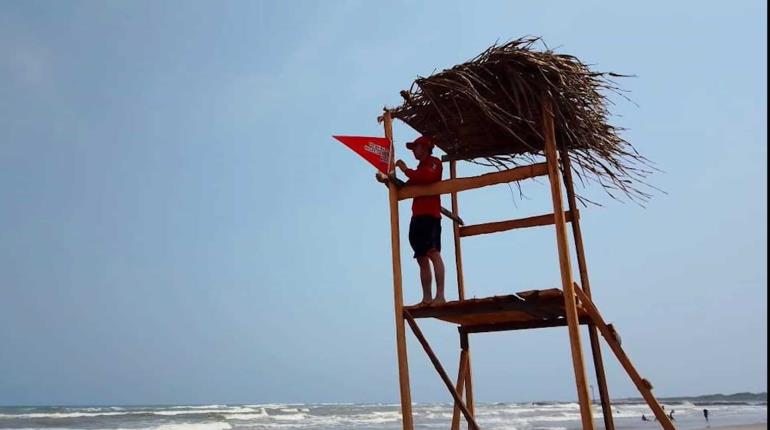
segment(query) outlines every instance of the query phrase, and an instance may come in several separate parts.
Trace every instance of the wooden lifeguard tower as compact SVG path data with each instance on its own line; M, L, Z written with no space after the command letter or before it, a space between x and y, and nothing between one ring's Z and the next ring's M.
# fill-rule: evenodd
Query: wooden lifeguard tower
M580 198L574 190L573 173L598 182L610 193L617 191L633 199L650 197L631 185L646 175L645 160L607 122L606 100L601 91L617 89L608 78L615 75L594 72L574 57L531 49L537 39L530 38L492 47L474 59L426 78L418 78L410 91L402 91L403 105L394 109L386 109L382 117L386 138L393 142L392 120L400 119L422 134L427 135L447 154L442 160L449 163L450 179L427 185L404 185L395 179L391 153L389 192L393 277L399 381L404 430L413 430L412 403L410 389L405 327L409 326L429 357L454 400L453 430L458 430L462 413L471 429L479 429L475 419L469 335L475 333L567 326L583 430L594 430L579 325L587 326L606 430L615 430L599 341L600 333L665 430L674 430L673 425L652 394L652 385L639 374L622 348L619 335L603 318L593 302L577 207ZM459 300L427 307L403 306L398 201L420 196L450 194L452 213L459 215L458 193L477 188L523 180L540 176L548 176L553 206L553 213L512 220L467 226L455 220L453 230ZM554 225L562 289L537 290L479 299L466 299L462 263L461 238L545 225ZM460 340L459 373L453 383L415 321L421 318L433 318L458 325ZM488 160L498 171L473 177L457 178L456 162L460 160ZM568 222L571 228L578 266L578 283L574 277L569 249ZM563 199L563 184L567 198L566 211Z

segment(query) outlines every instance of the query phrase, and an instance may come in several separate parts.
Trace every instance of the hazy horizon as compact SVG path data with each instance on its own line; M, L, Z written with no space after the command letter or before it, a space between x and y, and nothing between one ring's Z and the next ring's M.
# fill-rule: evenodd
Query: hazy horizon
M271 403L251 403L247 402L237 403L220 403L216 402L206 403L171 404L102 404L98 403L88 404L26 404L22 405L0 404L0 407L80 407L103 406L130 407L153 407L176 406L204 406L225 404L234 406L245 405L277 404L290 405L317 404L335 405L354 404L360 405L377 404L399 405L399 401L395 401L391 403L371 402L359 402L355 403L345 402L321 402L313 403L293 402ZM692 399L703 396L722 395L728 396L734 394L753 394L757 395L768 394L764 391L753 393L746 392L730 393L714 393L694 395L689 395L662 397L656 397L660 402L672 399ZM523 401L507 402L503 400L478 402L482 404L509 403L533 403L542 402L565 403L572 403L577 402L577 398L570 400L562 400L532 399ZM623 398L612 398L611 401L638 400L642 403L645 401L640 397L627 397ZM414 404L426 404L449 403L449 400L437 402L417 402ZM594 401L599 402L598 396Z

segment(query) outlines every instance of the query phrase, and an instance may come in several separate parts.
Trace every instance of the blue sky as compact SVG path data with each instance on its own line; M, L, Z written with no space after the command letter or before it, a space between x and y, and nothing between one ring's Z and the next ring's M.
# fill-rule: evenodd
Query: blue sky
M605 204L583 210L583 226L595 301L621 332L626 350L659 396L766 390L767 368L767 122L767 11L765 2L515 3L410 2L387 2L75 2L3 1L0 10L0 404L107 404L297 402L398 402L386 192L372 179L373 169L330 137L334 134L383 135L375 119L385 105L394 106L414 79L467 60L494 42L532 34L602 70L637 75L620 82L639 106L615 99L613 123L628 128L624 136L663 171L650 181L663 190L645 206L614 202L596 190L582 191ZM568 400L576 396L565 329L473 336L474 390L479 401ZM544 228L465 240L463 244L468 295L480 297L559 285L554 231ZM462 216L473 224L548 212L547 186L542 182L525 184L526 199L513 198L507 186L466 193L461 198ZM447 401L449 397L417 343L409 340L414 401ZM452 375L457 363L456 329L428 321L423 327ZM605 346L610 392L615 397L638 395ZM403 240L406 302L419 300L418 276ZM395 130L399 145L416 134L399 123ZM452 263L451 237L445 222L445 261ZM408 221L408 203L402 204L402 226ZM448 264L451 298L455 265ZM461 175L479 171L461 164Z

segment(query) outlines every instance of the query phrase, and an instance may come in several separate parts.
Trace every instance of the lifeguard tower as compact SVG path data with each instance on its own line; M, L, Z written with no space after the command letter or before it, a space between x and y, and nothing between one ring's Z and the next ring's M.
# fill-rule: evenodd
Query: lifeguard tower
M405 330L408 325L429 357L455 402L451 429L458 430L462 414L471 430L479 428L475 419L469 334L567 326L583 430L594 430L594 425L581 344L580 324L587 326L606 430L615 430L599 341L600 333L665 430L675 429L652 393L652 385L639 374L622 348L619 335L603 318L593 302L577 203L582 198L575 193L573 175L598 183L612 195L619 193L634 200L650 196L635 186L648 172L645 159L608 124L605 91L617 91L610 74L594 72L575 57L531 49L538 40L530 37L490 48L475 59L414 82L410 91L401 91L404 103L395 109L386 109L382 117L386 137L393 143L392 120L398 118L422 134L432 136L434 143L446 153L442 161L449 163L450 179L427 185L404 185L395 180L388 180L398 364L403 430L413 430L413 422ZM561 288L528 291L502 296L466 300L461 244L464 237L549 225L555 228ZM419 196L450 194L459 300L427 307L403 306L398 201ZM532 178L548 176L554 212L545 215L474 225L460 225L458 192ZM458 377L453 383L417 324L420 318L432 318L458 325L460 341ZM459 160L488 161L497 171L478 176L458 178L456 164ZM573 274L567 224L570 224L578 270L577 280ZM395 179L391 153L389 177ZM566 211L562 190L566 191Z

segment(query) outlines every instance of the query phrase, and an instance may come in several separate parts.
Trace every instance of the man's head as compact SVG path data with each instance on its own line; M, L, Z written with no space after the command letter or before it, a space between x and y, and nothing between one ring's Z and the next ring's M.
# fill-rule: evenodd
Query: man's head
M406 147L412 151L416 159L421 161L431 155L434 146L430 137L428 136L421 136L411 142L407 142Z

